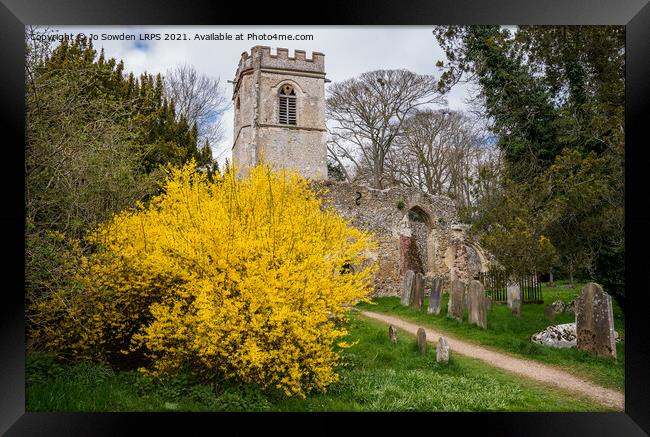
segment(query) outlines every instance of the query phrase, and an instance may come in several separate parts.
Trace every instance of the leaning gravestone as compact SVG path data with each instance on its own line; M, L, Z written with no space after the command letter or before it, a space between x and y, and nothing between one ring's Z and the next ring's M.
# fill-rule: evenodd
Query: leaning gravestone
M615 342L615 336L611 296L603 291L602 287L595 283L588 283L583 288L580 295L576 300L575 310L576 314L577 348L583 350L602 356L617 358Z
M552 304L549 304L545 306L544 311L544 317L545 319L550 321L554 320L555 314L555 309L554 309Z
M397 342L397 330L394 325L390 325L388 331L390 341L392 344L396 344Z
M487 314L485 290L480 281L476 280L472 280L469 285L468 296L468 320L470 324L474 324L484 329L487 329Z
M448 312L448 316L452 317L462 323L464 311L464 304L465 284L459 280L457 279L452 281L449 295Z
M492 311L493 302L491 297L486 295L486 307L488 312Z
M429 303L427 312L430 314L440 315L441 293L442 278L434 278L432 283L431 292L429 298Z
M440 337L437 345L436 352L436 359L437 363L447 364L449 359L449 349L447 341L444 337Z
M511 308L513 316L517 317L521 317L521 299L517 298L513 299Z
M426 334L424 329L423 328L419 328L417 332L417 343L419 352L422 354L426 353Z
M407 306L409 305L411 300L414 286L415 278L415 273L411 270L407 270L404 279L403 284L403 288L401 302L402 305Z
M414 290L411 301L411 307L419 311L421 310L423 305L424 299L424 277L421 273L417 273L415 277L415 281Z
M512 302L516 299L520 299L521 297L520 287L519 284L516 284L512 283L514 284L509 284L507 287L507 304L509 308L512 308Z

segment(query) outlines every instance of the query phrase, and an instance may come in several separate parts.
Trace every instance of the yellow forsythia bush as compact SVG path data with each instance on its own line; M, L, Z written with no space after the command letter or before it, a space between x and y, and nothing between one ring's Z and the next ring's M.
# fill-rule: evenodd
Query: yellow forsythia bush
M347 305L366 299L375 265L366 256L375 246L368 236L350 226L334 212L326 209L304 179L294 172L272 170L267 164L252 169L249 177L239 180L231 170L211 181L203 174L194 170L194 164L171 170L162 193L147 205L123 212L95 229L87 239L96 249L92 255L70 255L71 286L55 291L37 305L37 314L49 314L35 329L50 349L79 358L113 361L143 358L147 365L140 370L156 375L166 375L186 366L208 379L218 376L280 389L287 395L302 394L314 389L322 390L339 378L335 368L340 362L339 348L349 346L340 340L348 332L332 320L346 318ZM351 273L341 273L349 263L357 267Z

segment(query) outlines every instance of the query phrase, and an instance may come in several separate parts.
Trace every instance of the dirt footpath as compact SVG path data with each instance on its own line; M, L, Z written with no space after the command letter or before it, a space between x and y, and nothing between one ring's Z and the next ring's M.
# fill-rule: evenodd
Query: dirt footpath
M450 350L461 355L482 360L495 367L517 374L526 378L575 392L590 398L601 404L619 409L624 411L624 394L616 390L603 387L577 377L556 368L526 359L516 358L506 354L493 351L477 345L457 339L448 335L423 326L426 332L427 342L437 343L439 337L443 336L447 339ZM421 326L395 317L368 311L360 311L360 314L368 318L394 325L395 327L415 335L417 331Z

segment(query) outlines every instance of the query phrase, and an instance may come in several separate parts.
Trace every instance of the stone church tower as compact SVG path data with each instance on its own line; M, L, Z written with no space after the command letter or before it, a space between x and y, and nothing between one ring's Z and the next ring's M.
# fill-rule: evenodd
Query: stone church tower
M251 49L251 53L243 52L233 81L234 123L234 143L232 153L233 162L240 167L242 173L247 174L248 168L265 159L277 167L295 168L305 177L313 179L327 179L325 107L324 85L325 81L324 55L315 51L309 60L304 51L295 50L295 57L289 57L288 49L278 48L276 55L272 55L269 46L256 46Z

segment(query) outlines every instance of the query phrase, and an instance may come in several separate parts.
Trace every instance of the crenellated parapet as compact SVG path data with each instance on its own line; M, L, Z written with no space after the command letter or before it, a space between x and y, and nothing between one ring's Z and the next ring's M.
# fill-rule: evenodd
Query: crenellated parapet
M294 50L294 56L289 56L289 49L283 48L277 48L276 54L271 54L271 48L267 46L254 46L249 53L245 50L241 55L234 81L234 93L236 93L238 85L242 76L251 73L256 65L260 63L260 69L268 71L281 73L294 71L303 74L310 74L325 77L324 60L325 54L318 52L313 52L311 57L309 58L304 50Z

